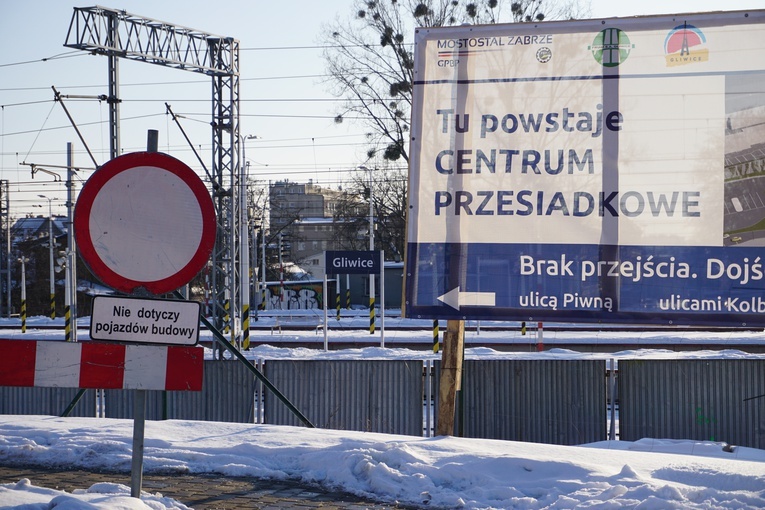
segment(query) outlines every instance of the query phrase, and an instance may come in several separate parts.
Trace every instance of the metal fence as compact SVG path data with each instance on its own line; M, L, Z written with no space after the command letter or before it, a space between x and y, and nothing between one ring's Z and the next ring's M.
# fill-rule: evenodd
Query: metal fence
M710 440L757 448L765 448L765 359L716 359L709 360L619 360L620 438L626 440L636 440L644 437L678 439Z
M459 396L455 431L463 436L560 444L579 444L606 439L608 374L605 361L577 360L467 360L464 365L463 386ZM618 380L620 439L635 440L645 437L723 441L742 446L765 448L765 360L619 360ZM256 362L270 380L318 427L430 436L434 427L439 380L440 362L403 360L263 360ZM234 361L205 361L203 392L147 392L147 419L180 419L301 425L278 399L269 394L241 363ZM59 415L75 397L77 389L0 387L0 414L36 414ZM110 390L98 395L88 390L71 415L128 418L133 416L133 392Z
M27 414L32 415L60 415L77 395L78 389L72 388L22 387L0 387L0 414L15 415ZM91 417L96 416L96 399L95 392L87 392L72 411L69 416L82 417Z
M357 360L302 361L278 360L265 363L266 375L316 427L412 435L422 435L423 413L423 361ZM265 414L269 423L289 425L300 425L299 421L275 398L266 393L265 404Z
M606 412L606 374L604 361L591 360L465 360L463 370L463 386L457 408L455 429L466 437L497 439L573 445L605 440L607 427ZM436 388L439 384L440 362L435 362Z

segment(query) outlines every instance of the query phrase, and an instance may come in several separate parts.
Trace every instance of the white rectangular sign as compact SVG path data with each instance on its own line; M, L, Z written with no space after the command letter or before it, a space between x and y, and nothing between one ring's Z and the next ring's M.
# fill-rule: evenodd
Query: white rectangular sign
M200 303L192 301L148 299L123 297L99 296L94 299L90 328L91 339L113 341L156 344L183 345L194 345L198 342Z
M610 20L606 25L590 22L496 25L419 30L417 36L416 102L414 112L412 155L414 167L410 242L497 243L499 233L508 232L511 242L686 246L723 246L724 158L738 132L730 125L735 92L731 92L730 80L749 80L763 71L762 24L742 23L732 16L693 16L702 29L678 19L658 18ZM619 49L621 59L605 67L603 46ZM612 218L619 228L604 233L604 218ZM618 175L611 183L603 176Z
M765 237L765 10L593 20L417 29L415 44L407 250L406 315L438 318L726 324L765 324L764 274L762 254Z

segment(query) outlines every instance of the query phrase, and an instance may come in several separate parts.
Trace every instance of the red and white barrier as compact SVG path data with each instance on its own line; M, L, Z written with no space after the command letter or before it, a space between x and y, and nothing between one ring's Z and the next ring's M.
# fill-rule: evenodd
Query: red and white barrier
M130 389L184 391L202 391L204 349L200 347L145 345L128 345L94 342L90 341L78 343L52 341L0 340L0 386L43 387L65 387L95 389Z

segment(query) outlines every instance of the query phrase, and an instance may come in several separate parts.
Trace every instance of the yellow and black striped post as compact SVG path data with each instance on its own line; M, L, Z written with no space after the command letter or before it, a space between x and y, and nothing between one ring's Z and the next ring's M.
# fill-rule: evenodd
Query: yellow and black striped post
M243 349L248 350L250 346L250 322L249 311L250 309L249 304L243 304L242 319L242 329L243 327L242 336L242 343Z
M67 305L65 308L65 341L69 342L73 341L72 340L71 315L70 306Z
M433 321L433 353L438 353L439 351L439 323L437 319Z
M349 310L351 309L351 297L350 280L348 275L346 275L346 303L345 308Z
M51 320L56 318L55 303L55 295L53 292L50 296L50 316Z
M524 320L521 324L521 335L526 335L527 330L526 327L526 323Z
M338 288L338 292L336 292L336 319L339 321L341 317L340 315L341 313L341 301L339 289Z
M25 264L29 261L26 257L22 257L17 260L21 263L21 290L20 294L21 310L21 327L22 333L26 333L26 275Z
M228 334L230 331L230 300L227 299L224 304L224 306L225 314L223 319L224 323L224 334Z
M370 297L369 308L370 322L370 326L369 328L370 334L374 334L375 330L375 299L372 297Z
M22 333L26 333L26 319L27 315L26 304L26 299L22 297L21 302L21 329Z

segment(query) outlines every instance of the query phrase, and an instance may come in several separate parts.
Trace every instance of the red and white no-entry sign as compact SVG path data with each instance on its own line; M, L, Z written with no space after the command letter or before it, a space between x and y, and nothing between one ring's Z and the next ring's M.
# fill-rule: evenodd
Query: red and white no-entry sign
M142 288L155 295L170 292L186 284L203 268L211 253L215 242L216 223L213 202L204 184L194 171L181 161L162 153L139 152L123 155L108 162L89 178L79 195L74 214L74 233L80 254L94 275L107 285L126 294Z

